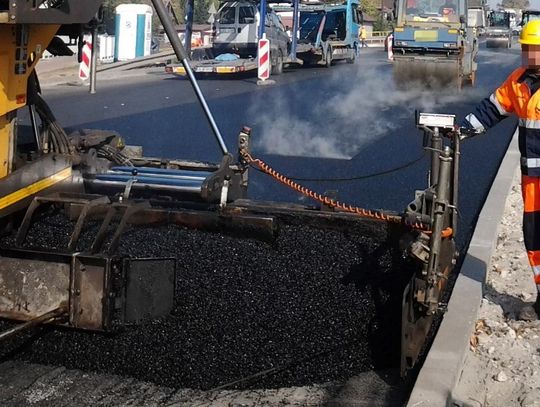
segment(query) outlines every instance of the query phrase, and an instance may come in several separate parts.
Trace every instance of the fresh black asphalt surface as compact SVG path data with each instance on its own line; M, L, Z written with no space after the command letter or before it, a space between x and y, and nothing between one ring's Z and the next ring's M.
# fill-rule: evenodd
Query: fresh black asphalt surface
M90 334L73 330L55 330L37 338L17 353L17 357L37 363L60 365L70 368L125 375L171 387L211 389L267 369L276 369L273 373L239 383L238 388L270 388L306 385L346 380L358 372L375 369L388 369L399 365L399 327L402 292L412 274L412 264L404 257L397 240L387 238L386 227L375 221L346 223L339 230L325 229L308 219L299 223L280 222L278 237L271 244L253 239L241 239L221 233L209 233L171 226L130 228L123 237L119 250L119 255L143 258L154 257L177 258L176 300L171 316L111 335ZM49 214L31 228L29 238L34 246L57 249L69 234L71 224L61 216ZM98 222L85 231L76 251L87 251L99 226Z
M390 65L381 49L368 49L356 65L338 64L330 69L314 68L288 72L276 78L276 86L257 87L253 78L217 80L203 79L200 84L231 151L235 151L237 133L243 124L253 127L253 155L263 159L284 174L319 180L303 182L317 191L337 190L340 200L367 207L401 211L414 195L414 190L425 188L428 158L391 174L350 181L325 182L320 179L359 177L383 171L413 161L421 155L421 135L414 127L414 110L454 114L461 118L494 89L519 62L518 50L481 50L477 86L460 94L394 90ZM327 240L317 231L286 231L276 259L264 248L251 243L235 248L235 242L221 236L215 245L210 245L200 236L175 230L157 232L186 244L173 250L185 251L194 245L224 260L232 247L236 256L252 258L254 265L263 258L270 267L261 269L262 275L241 267L237 258L219 265L205 264L212 256L200 259L192 254L188 257L202 265L200 274L186 265L186 289L194 303L183 303L176 310L179 316L191 313L183 330L204 333L204 329L190 324L212 321L220 307L201 307L205 294L194 289L211 281L203 276L216 268L230 271L219 290L210 289L217 297L227 294L229 289L248 290L250 284L263 287L256 295L260 297L285 289L283 297L291 300L264 312L291 312L273 320L277 327L251 326L245 333L245 354L226 341L231 331L245 329L248 318L241 323L240 302L227 301L225 337L211 331L209 345L215 342L216 354L198 354L214 361L215 365L186 360L182 362L189 368L175 375L166 358L156 360L150 349L164 357L168 350L165 344L175 340L171 329L151 327L145 336L153 341L118 343L104 336L92 341L80 333L53 333L39 338L34 349L25 351L21 357L44 363L54 363L54 354L61 354L59 363L70 367L126 374L145 380L154 380L164 385L209 388L244 374L274 366L276 360L289 360L288 350L265 340L268 330L280 332L281 342L298 354L322 348L322 344L339 339L336 357L306 363L301 373L292 371L262 383L268 386L296 385L333 380L344 380L347 376L378 365L365 346L355 350L358 357L346 362L347 335L319 336L326 328L302 327L302 321L322 320L319 304L312 303L317 295L316 287L325 287L325 311L341 306L339 322L348 321L357 328L349 333L354 337L367 335L365 320L356 320L351 310L364 304L367 315L374 300L368 294L343 296L343 290L337 290L345 273L338 268L332 269L333 258L345 258L341 251L357 253L353 261L361 264L377 251L377 244L352 235L332 237L340 250L325 247ZM130 144L143 145L146 155L219 161L220 153L187 81L150 71L100 82L97 95L87 95L85 89L68 87L45 88L44 93L61 123L66 126L117 130ZM465 142L462 153L460 196L460 246L466 246L478 213L513 132L515 121L509 119L487 135ZM250 175L250 198L310 203L264 175L253 171ZM280 267L297 269L296 277L282 276L270 284L263 274L277 273ZM288 240L293 248L314 254L308 262L291 264L299 256L285 246ZM307 283L310 269L333 271L322 278L313 275ZM125 351L134 345L142 356L131 361ZM293 306L303 302L316 311L309 315ZM224 343L232 353L220 361L219 352ZM298 303L295 298L302 286L309 288ZM383 247L376 261L392 255ZM196 348L191 354L179 352L194 359L202 348ZM338 324L332 328L341 333L348 328ZM261 315L259 306L245 308ZM160 250L144 247L151 255ZM110 353L91 358L105 349ZM185 337L175 339L186 346ZM399 332L386 332L393 337ZM312 331L309 339L303 335Z

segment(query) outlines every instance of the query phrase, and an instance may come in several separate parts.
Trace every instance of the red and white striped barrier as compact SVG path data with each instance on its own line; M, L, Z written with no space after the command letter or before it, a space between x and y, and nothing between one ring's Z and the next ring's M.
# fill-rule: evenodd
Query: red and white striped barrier
M387 44L388 60L390 61L393 61L393 52L392 48L393 42L393 34L388 35Z
M268 79L270 75L270 50L269 39L263 38L258 40L258 77L262 82Z
M90 65L92 50L92 36L85 36L84 38L85 44L82 49L82 59L80 65L79 73L79 77L81 80L85 80L89 78L90 70Z

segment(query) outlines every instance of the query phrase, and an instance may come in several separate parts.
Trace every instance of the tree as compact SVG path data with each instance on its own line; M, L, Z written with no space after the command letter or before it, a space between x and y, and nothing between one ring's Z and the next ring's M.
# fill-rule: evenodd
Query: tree
M502 0L498 5L498 7L505 8L505 9L509 8L521 10L527 9L531 3L527 0Z
M369 16L376 17L380 14L380 10L379 9L381 5L381 1L379 0L363 0L361 4L361 8L364 14Z
M362 6L361 8L364 15L376 18L373 24L373 31L386 31L392 29L392 23L386 19L387 13L383 13L381 9L382 5L382 0L364 0L361 2Z
M194 23L205 24L206 24L209 17L208 10L212 1L213 0L195 0L194 3Z

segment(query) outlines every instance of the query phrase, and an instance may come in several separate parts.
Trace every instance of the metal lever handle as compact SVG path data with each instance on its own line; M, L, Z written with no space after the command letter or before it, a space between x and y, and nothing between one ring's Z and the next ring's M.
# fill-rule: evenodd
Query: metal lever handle
M26 322L9 329L1 333L0 334L0 341L7 339L19 333L32 328L38 325L45 324L52 322L62 316L66 314L67 310L65 305L53 310L39 316Z
M178 59L180 60L183 65L190 82L201 105L205 114L216 139L224 155L229 153L219 129L209 108L204 97L192 70L185 50L168 15L164 2L160 0L152 0L155 9Z

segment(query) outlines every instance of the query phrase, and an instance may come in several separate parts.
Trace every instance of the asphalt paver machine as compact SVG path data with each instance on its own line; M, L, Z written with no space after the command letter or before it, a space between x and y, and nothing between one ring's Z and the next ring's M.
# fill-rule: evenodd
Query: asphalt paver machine
M378 285L377 293L365 297L363 318L354 326L344 318L342 331L352 332L372 322L374 311L385 304L398 304L389 310L397 322L391 328L395 330L401 323L401 333L382 330L384 339L401 342L401 363L403 374L416 364L435 316L444 310L445 287L456 260L455 241L457 217L459 138L453 131L454 116L420 114L418 124L425 132L425 146L432 155L428 189L417 192L414 201L401 213L370 210L348 205L300 186L253 156L250 150L251 129L245 128L239 133L236 157L228 150L191 70L188 58L161 1L152 2L194 89L222 152L222 160L214 164L181 159L148 158L129 151L119 134L110 131L82 130L67 135L43 99L34 67L46 49L59 54L65 49L56 37L59 32L79 38L81 27L95 16L101 1L80 0L0 1L0 213L3 234L0 243L0 318L14 322L0 333L0 339L11 340L23 331L42 324L89 331L122 331L158 318L189 318L189 313L177 312L183 284L182 276L191 258L198 256L193 268L210 279L244 270L238 261L244 250L252 250L245 273L256 266L259 276L276 272L270 281L275 285L281 278L294 279L297 270L304 268L312 275L326 276L330 272L347 275L358 284ZM248 169L253 167L315 201L316 205L301 205L247 200ZM205 254L186 239L179 241L160 233L159 224L185 231L201 247L217 241ZM27 108L32 124L30 141L18 136L17 113ZM377 250L391 250L392 258L376 259ZM335 260L335 252L349 246L353 249ZM219 243L223 235L235 237L225 246ZM319 243L319 250L304 251L307 244ZM350 292L351 301L358 301L358 294ZM388 320L389 314L383 314L378 323ZM365 340L361 334L355 335L354 341ZM362 309L354 308L349 315L358 314ZM264 246L253 246L251 242L264 242ZM215 271L216 261L224 268ZM274 243L287 238L283 246ZM204 300L197 306L212 305ZM342 291L333 300L346 296ZM167 329L178 329L172 322ZM297 315L307 312L299 307Z

